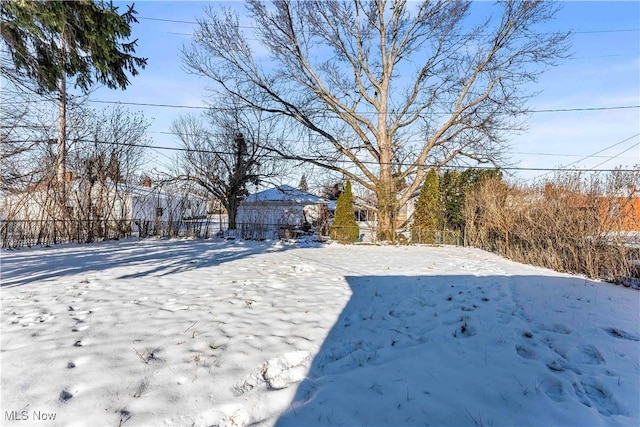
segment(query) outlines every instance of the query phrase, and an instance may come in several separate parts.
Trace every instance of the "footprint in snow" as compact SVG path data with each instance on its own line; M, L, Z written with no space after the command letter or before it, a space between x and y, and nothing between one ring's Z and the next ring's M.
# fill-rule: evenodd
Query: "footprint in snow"
M514 319L516 312L515 308L510 309L512 310L503 309L499 309L497 310L498 316L498 322L502 324L508 324Z
M547 396L551 399L557 402L561 402L565 400L565 394L562 382L555 378L547 377L543 381L540 387Z
M574 389L576 389L576 393L581 399L582 403L589 407L595 407L601 414L606 416L619 415L627 416L626 412L618 401L614 398L613 393L609 390L594 377L587 377L580 380L580 385L574 384ZM581 386L582 390L578 392Z
M640 339L638 336L617 328L609 327L607 328L603 328L605 332L609 334L611 336L616 338L634 341L640 341Z
M596 347L592 345L581 345L577 347L578 352L577 355L571 359L575 362L591 365L601 365L606 363L604 357Z
M266 385L268 389L275 390L286 388L292 384L300 382L305 378L308 367L311 362L311 356L309 352L305 351L293 351L271 359L264 363L258 366L255 370L233 387L237 395L241 395L261 385Z
M521 345L516 345L516 351L518 355L526 359L530 360L534 360L538 359L538 356L536 352L528 347Z
M555 324L551 325L541 324L539 326L540 329L545 331L550 332L566 335L571 334L572 330L565 325L563 324Z

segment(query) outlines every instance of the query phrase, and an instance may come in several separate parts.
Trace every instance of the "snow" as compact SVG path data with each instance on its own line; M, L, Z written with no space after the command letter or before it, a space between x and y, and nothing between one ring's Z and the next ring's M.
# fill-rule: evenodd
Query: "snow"
M640 425L640 291L523 265L471 248L407 246L354 246L210 240L164 240L148 239L1 252L1 425L94 426L244 426L252 424L286 426L547 425Z

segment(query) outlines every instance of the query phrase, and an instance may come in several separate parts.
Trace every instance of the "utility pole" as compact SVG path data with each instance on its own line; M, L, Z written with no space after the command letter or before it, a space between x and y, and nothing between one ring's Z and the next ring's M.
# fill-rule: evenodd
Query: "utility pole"
M57 169L57 176L58 182L64 186L66 167L66 84L66 75L64 69L59 82L58 95L59 118L58 129L58 146ZM60 50L62 59L66 57L66 38L63 30L60 40Z

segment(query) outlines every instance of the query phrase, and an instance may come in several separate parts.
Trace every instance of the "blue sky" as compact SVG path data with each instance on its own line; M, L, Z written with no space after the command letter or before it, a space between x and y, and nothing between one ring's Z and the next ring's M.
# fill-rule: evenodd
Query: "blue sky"
M548 30L574 30L572 57L544 74L534 88L539 94L529 102L533 110L627 106L640 106L640 3L633 1L620 2L564 2L557 19L548 24ZM640 164L640 108L592 111L534 113L527 120L528 131L511 137L511 159L518 166L525 168L552 168L564 165L573 167L608 169L620 166L627 168ZM203 106L206 95L207 80L188 74L182 68L180 53L182 46L189 43L194 24L162 21L162 20L191 21L204 16L204 6L225 4L242 10L242 3L230 2L141 1L135 5L140 23L132 28L138 43L137 53L148 58L148 67L133 79L127 91L97 90L91 99L125 102ZM185 113L198 113L198 110L155 107L129 106L130 110L140 110L152 121L151 134L155 146L176 147L177 142L174 136L164 134L174 119ZM166 164L173 152L154 150L154 161L159 165ZM543 172L518 171L515 178L529 179Z

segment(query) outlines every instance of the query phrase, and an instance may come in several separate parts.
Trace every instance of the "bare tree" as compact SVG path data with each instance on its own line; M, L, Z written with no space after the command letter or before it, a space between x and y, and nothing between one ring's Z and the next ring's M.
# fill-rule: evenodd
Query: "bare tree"
M475 5L467 1L426 1L418 3L403 1L276 1L269 5L260 0L248 0L246 4L254 34L245 35L237 14L230 10L216 11L212 5L207 8L207 18L199 20L192 45L183 51L184 63L191 72L212 78L220 95L236 97L243 105L290 119L289 126L298 125L311 133L307 145L300 144L297 151L281 150L280 154L288 158L301 159L337 171L376 194L381 237L393 240L396 213L423 182L426 170L464 158L485 162L498 162L506 144L508 132L522 128L521 116L526 110L527 86L547 67L566 54L568 34L539 32L536 27L552 19L558 7L556 3L540 1L505 1L491 9L493 16L478 24L472 22L470 11Z
M239 204L248 194L247 185L252 184L257 185L263 180L276 175L279 167L265 148L274 132L273 124L262 118L260 113L249 112L253 117L236 108L232 108L225 113L210 113L208 117L184 116L173 122L172 130L179 138L185 148L179 162L180 174L177 179L190 181L196 184L209 196L219 201L228 213L229 229L236 229L236 215Z
M68 167L78 178L78 184L68 195L71 202L77 208L76 217L86 232L88 241L103 237L111 231L115 231L114 235L123 235L129 226L126 197L129 184L133 184L137 179L142 166L145 152L150 140L146 133L149 124L141 113L133 113L120 106L100 111L86 110L83 117L84 127L77 129L71 128L73 138L69 148Z
M0 190L11 192L20 191L38 179L42 173L43 165L42 159L35 155L43 146L55 140L55 128L52 124L51 104L47 98L38 94L29 80L17 76L13 79L6 78L2 91L2 101L0 107Z
M638 240L632 230L638 230L636 184L640 182L638 172L622 173L618 171L610 174L594 173L559 172L544 182L525 185L507 183L494 179L483 180L468 191L465 201L465 235L471 245L496 252L518 261L554 269L623 283L638 272L633 262L638 256Z
M34 123L16 126L9 136L11 142L28 141L23 151L15 151L2 163L23 165L30 174L21 178L11 177L3 182L3 189L11 192L3 207L8 222L3 229L3 244L7 244L7 236L12 235L17 244L27 236L26 240L36 244L47 242L77 241L83 242L112 237L126 236L130 229L127 207L125 183L130 183L137 178L142 163L145 147L149 142L146 132L148 124L141 114L129 112L120 107L95 112L73 104L68 117L69 133L68 169L76 178L65 187L65 205L59 205L62 188L57 181L57 157L55 133L55 109L50 112L48 128L44 120L41 128ZM34 120L36 116L29 114L29 119Z

